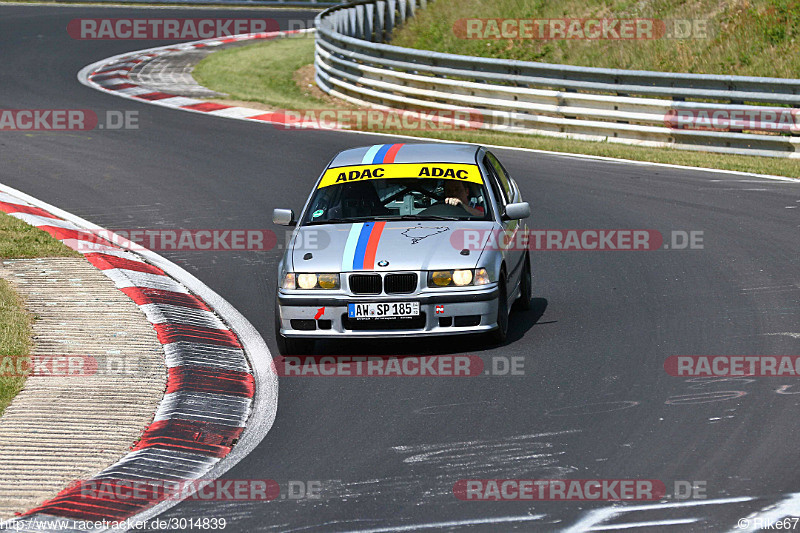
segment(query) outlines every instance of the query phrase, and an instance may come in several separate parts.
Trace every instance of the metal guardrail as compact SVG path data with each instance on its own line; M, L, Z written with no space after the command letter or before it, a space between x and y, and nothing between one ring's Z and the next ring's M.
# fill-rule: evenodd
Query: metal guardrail
M677 128L670 120L676 113L703 110L763 114L766 106L800 106L800 79L655 72L596 68L476 57L404 48L385 44L394 29L414 15L417 9L426 7L428 0L368 0L329 8L316 17L315 81L323 91L355 104L382 109L465 111L485 118L480 127L486 129L675 148L761 156L800 158L800 138L787 133L727 131Z

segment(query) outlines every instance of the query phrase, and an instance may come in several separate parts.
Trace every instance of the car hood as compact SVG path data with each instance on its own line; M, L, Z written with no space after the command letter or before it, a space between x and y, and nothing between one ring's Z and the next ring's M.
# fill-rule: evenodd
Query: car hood
M387 221L350 224L331 224L306 226L299 228L290 250L294 270L300 272L344 272L364 270L387 271L475 268L482 251L473 250L467 255L462 255L458 237L451 239L457 230L492 230L496 224L491 221Z

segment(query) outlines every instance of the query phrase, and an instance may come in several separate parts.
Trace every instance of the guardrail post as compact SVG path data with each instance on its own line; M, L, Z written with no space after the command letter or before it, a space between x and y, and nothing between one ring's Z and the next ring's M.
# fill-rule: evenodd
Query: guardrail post
M349 16L348 19L349 24L347 36L356 37L357 29L357 19L356 10L352 8L348 8L347 11Z
M330 23L328 19L320 19L320 27L324 27L327 22L330 26L336 32L343 33L342 20L342 11L335 11L330 18Z
M356 16L356 31L353 37L364 39L365 37L365 18L364 13L365 9L363 4L359 4L355 6Z
M407 6L406 4L407 0L398 0L399 4L399 24L400 24L404 23L407 17ZM395 27L397 24L396 22Z
M376 4L377 18L377 26L375 38L375 42L386 42L386 9L387 5L385 0L377 0Z
M376 42L375 33L375 16L374 18L375 5L370 3L365 5L366 9L365 19L366 39L372 42Z
M410 18L415 16L416 2L416 0L408 0L408 8L407 13L408 11L408 17Z
M384 37L384 41L389 41L393 32L396 22L397 0L388 0L387 17L385 28Z
M344 10L340 10L336 12L336 18L334 19L336 27L338 32L347 35L347 12Z

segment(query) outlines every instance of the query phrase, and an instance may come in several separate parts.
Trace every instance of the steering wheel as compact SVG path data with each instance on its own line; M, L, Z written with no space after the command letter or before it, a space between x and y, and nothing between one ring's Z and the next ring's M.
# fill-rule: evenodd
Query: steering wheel
M428 215L437 216L449 216L462 217L466 215L471 216L461 205L453 205L442 203L436 204L425 209L418 213L419 216L424 216Z

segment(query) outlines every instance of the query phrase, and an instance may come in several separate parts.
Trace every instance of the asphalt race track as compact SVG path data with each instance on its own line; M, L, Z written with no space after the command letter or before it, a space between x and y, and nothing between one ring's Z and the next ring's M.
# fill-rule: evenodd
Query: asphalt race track
M164 517L225 517L230 531L408 531L422 529L482 531L588 529L610 502L464 502L453 497L453 484L460 479L659 479L671 495L675 481L704 481L707 500L693 499L654 509L642 505L603 522L603 527L634 523L665 531L734 530L738 519L799 493L800 386L795 378L714 379L688 380L667 375L662 365L669 355L800 355L800 183L497 149L533 207L530 225L536 228L656 229L668 237L673 230L703 231L704 249L646 251L544 251L533 253L534 307L512 317L508 344L495 349L481 349L473 339L431 343L321 344L318 354L460 353L524 358L524 376L464 378L281 378L277 421L260 446L226 475L232 479L274 479L283 487L290 481L320 482L322 498L268 502L183 502L167 512ZM273 207L300 209L321 169L338 150L393 141L384 137L316 131L281 131L273 127L171 110L106 95L79 84L75 74L89 63L120 53L169 43L150 41L76 41L65 32L71 18L154 16L152 10L87 7L0 6L0 109L138 110L140 129L115 131L0 133L0 181L108 228L268 228ZM272 312L276 265L281 251L263 252L161 252L204 281L243 313L274 349ZM309 11L187 11L164 9L157 16L191 17L273 17L281 21L314 18ZM795 499L793 516L800 516L800 499Z

